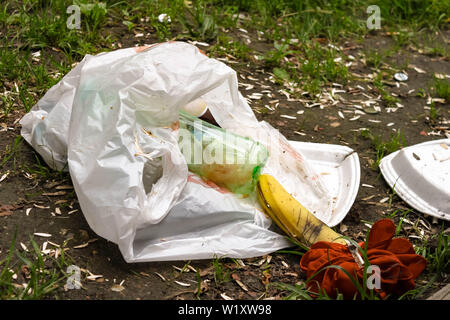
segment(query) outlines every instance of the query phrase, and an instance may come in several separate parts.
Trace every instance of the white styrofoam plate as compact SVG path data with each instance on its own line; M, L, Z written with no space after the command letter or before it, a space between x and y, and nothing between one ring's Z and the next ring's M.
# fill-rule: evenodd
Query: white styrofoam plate
M334 206L332 218L328 221L324 221L328 226L333 227L340 223L346 216L354 202L358 192L360 180L360 167L359 158L356 152L349 147L338 145L303 142L293 141L289 141L294 148L301 153L311 162L317 173L321 175L334 201Z
M405 202L418 211L441 219L450 220L450 139L442 139L423 143L404 148L383 158L380 163L380 169L386 181Z

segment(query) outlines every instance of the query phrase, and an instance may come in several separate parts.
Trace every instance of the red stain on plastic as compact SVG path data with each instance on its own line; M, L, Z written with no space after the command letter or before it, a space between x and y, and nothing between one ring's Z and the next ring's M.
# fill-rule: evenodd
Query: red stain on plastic
M189 174L186 181L201 185L206 188L210 188L214 189L219 192L223 194L226 194L231 193L230 191L224 188L222 188L218 186L213 182L212 181L203 179L198 176L193 174Z

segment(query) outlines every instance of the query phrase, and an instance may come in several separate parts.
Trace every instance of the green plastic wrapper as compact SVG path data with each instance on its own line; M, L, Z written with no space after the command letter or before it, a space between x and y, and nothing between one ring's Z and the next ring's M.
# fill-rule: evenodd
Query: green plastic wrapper
M237 194L250 194L254 191L261 169L266 163L268 156L268 150L261 144L248 138L240 136L213 125L198 118L194 117L183 111L180 111L179 124L179 139L178 144L187 162L189 171L197 174L204 179L211 181L217 185Z

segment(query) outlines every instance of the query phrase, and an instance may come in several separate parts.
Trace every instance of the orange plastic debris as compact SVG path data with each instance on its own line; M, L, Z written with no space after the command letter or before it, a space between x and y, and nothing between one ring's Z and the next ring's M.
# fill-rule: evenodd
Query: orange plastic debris
M408 239L400 238L393 239L396 227L390 219L382 219L374 224L370 231L367 243L367 256L371 265L377 265L381 272L381 288L377 290L383 300L390 293L400 295L415 287L415 279L420 275L427 265L426 259L415 253L413 246ZM338 292L343 294L345 299L350 299L361 296L352 281L343 271L333 267L322 270L323 268L333 265L342 267L356 280L362 283L364 268L359 266L346 245L328 242L318 242L303 256L300 262L300 267L310 279L308 283L309 288L312 292L319 293L319 287L331 297L336 297ZM358 244L364 249L365 243Z

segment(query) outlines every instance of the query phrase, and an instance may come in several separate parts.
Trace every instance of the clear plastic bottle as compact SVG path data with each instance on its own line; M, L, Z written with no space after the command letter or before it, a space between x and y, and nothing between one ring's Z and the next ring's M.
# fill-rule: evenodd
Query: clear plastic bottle
M257 182L261 169L267 161L268 155L268 150L261 144L248 138L237 135L190 115L184 111L180 111L179 144L181 150L186 159L190 171L199 175L204 179L212 181L217 185L238 194L249 194L253 192Z

